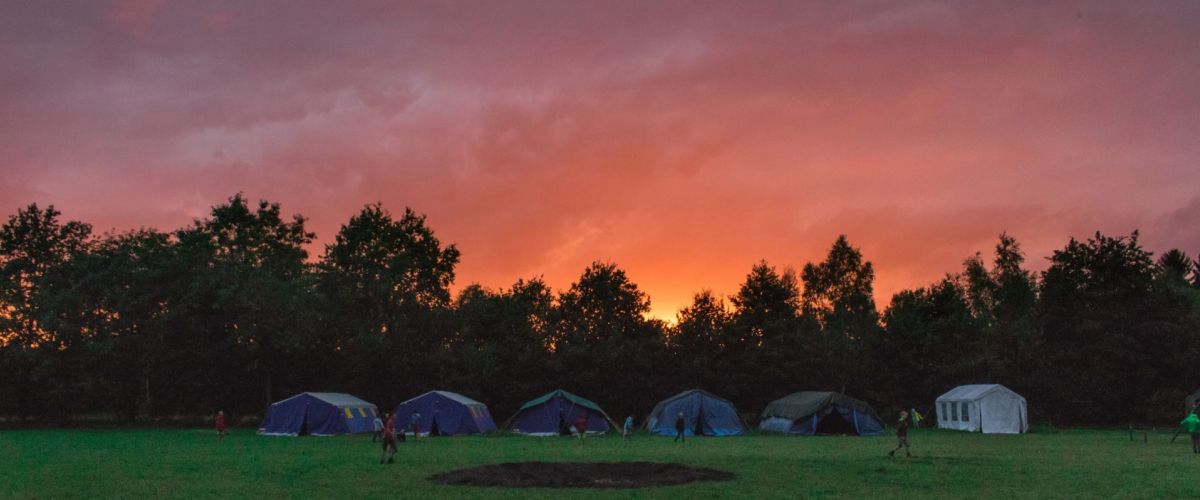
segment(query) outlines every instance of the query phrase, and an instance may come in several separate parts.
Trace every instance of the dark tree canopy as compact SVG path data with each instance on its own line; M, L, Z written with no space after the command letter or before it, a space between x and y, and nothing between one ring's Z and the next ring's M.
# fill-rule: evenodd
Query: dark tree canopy
M1182 398L1197 388L1187 375L1200 355L1200 277L1196 258L1176 249L1156 257L1142 247L1137 234L1070 239L1040 274L1030 271L1018 240L1003 232L991 252L970 254L960 269L927 286L897 292L880 314L873 294L875 267L841 235L821 261L804 265L800 274L759 261L729 298L701 290L670 324L649 317L651 298L616 263L592 262L568 288L556 291L539 278L523 279L497 291L477 284L454 288L459 249L438 239L424 216L407 208L396 218L378 202L351 216L315 260L308 254L314 238L302 216L286 216L278 203L250 202L238 193L186 228L165 232L149 229L95 236L85 222L61 221L58 210L31 205L17 210L0 229L0 419L62 420L77 416L140 420L209 414L218 409L253 417L270 401L302 390L352 392L386 408L429 389L451 389L486 402L501 421L532 397L560 387L597 401L615 416L644 416L658 400L685 389L703 388L730 399L751 418L771 400L799 390L837 390L869 400L886 413L911 406L927 410L940 392L964 383L1000 382L1026 395L1033 419L1060 424L1169 424L1176 420Z

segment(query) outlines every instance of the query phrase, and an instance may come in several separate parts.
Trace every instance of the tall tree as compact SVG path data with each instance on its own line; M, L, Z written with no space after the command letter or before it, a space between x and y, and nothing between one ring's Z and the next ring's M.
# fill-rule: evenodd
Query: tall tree
M975 323L965 289L955 278L948 277L927 288L901 291L894 296L883 316L886 327L876 351L879 359L887 362L888 379L906 381L901 385L882 379L877 385L887 392L882 399L904 407L918 403L931 401L948 386L972 380L977 371L974 333Z
M616 264L595 262L586 268L578 280L559 295L555 326L551 343L556 380L552 385L572 387L601 399L616 402L612 406L620 412L641 411L654 401L650 395L657 369L656 361L663 359L665 324L645 318L650 310L650 300Z
M1023 268L1024 255L1017 240L1006 233L1002 233L994 250L992 269L988 270L980 254L970 257L964 265L962 279L966 285L966 292L979 335L970 339L976 349L971 351L982 368L982 374L987 380L1023 387L1022 377L1027 372L1018 368L1034 353L1037 340L1036 315L1036 280L1033 273Z
M863 259L860 251L849 244L845 236L841 234L832 246L825 260L818 264L806 264L802 273L804 288L802 299L802 311L806 319L818 327L830 357L831 370L835 374L839 389L843 391L854 382L861 381L868 370L863 344L873 341L879 330L879 316L873 297L874 270L870 262Z
M71 403L60 410L65 414L80 408L110 408L129 419L154 413L157 393L170 393L177 382L174 377L188 361L185 346L171 346L171 313L182 284L173 258L174 248L168 234L150 230L107 236L96 242L91 251L79 254L69 262L46 275L42 293L45 309L42 325L60 339L73 370L62 375L52 391L79 389L63 396Z
M800 301L800 291L794 271L788 268L780 272L765 261L760 261L751 270L730 300L734 306L724 353L718 360L718 367L723 376L724 389L741 408L752 411L760 409L764 402L781 396L802 381L810 383L815 372L812 368L812 337L805 335L798 320Z
M715 295L708 289L694 295L692 304L680 310L677 315L677 320L668 337L668 343L676 377L675 386L681 390L697 386L714 390L724 390L723 383L725 379L720 363L724 362L729 369L726 353L735 339L730 335L732 314L721 297Z
M0 229L0 362L0 375L8 381L0 399L10 404L8 412L23 415L46 414L47 408L34 395L35 388L52 385L54 374L50 367L64 345L40 324L44 315L40 294L44 277L87 249L91 235L91 225L75 221L59 222L60 212L51 205L44 210L32 203L10 217Z
M406 208L399 220L377 203L365 207L340 228L332 244L327 245L319 266L321 296L325 304L324 323L335 337L326 341L345 359L338 364L349 375L348 382L356 386L370 388L363 393L379 401L391 401L397 392L406 393L422 389L437 379L438 361L445 356L445 341L450 328L442 319L442 312L451 305L449 287L453 282L460 253L454 245L443 245L426 222L426 217ZM395 389L377 383L380 378L391 381Z
M250 377L258 381L261 392L260 404L272 402L276 368L289 353L310 343L308 326L313 322L304 318L311 313L312 284L307 274L307 246L315 235L305 229L305 218L296 214L288 221L282 214L280 204L261 200L254 207L239 193L223 204L213 207L209 217L195 222L192 227L177 231L176 235L195 266L191 270L196 281L192 299L210 306L214 314L210 327L221 333L231 349L230 354L247 360L249 366L240 374L236 367L226 365L232 373L224 372L218 377Z
M454 364L460 368L446 378L455 382L455 386L475 396L487 397L493 412L500 411L499 415L514 413L522 401L542 388L541 384L548 374L548 354L545 343L553 311L553 295L549 287L539 278L519 280L510 289L492 292L478 285L468 286L460 292L454 304L455 332L452 344Z
M764 260L754 266L731 300L735 309L733 319L737 342L746 347L759 347L765 339L792 331L796 328L800 294L795 274L792 270L788 269L781 273Z
M1180 283L1184 283L1188 282L1188 278L1197 264L1192 259L1179 249L1172 249L1161 255L1158 261L1158 267L1166 278Z
M1141 248L1136 231L1127 237L1109 237L1098 233L1087 241L1070 240L1066 247L1053 253L1050 267L1043 273L1040 310L1040 321L1048 354L1040 371L1042 380L1053 380L1044 389L1043 399L1056 401L1058 407L1052 416L1062 421L1084 421L1116 423L1137 417L1147 400L1147 388L1170 386L1181 372L1167 372L1180 333L1177 322L1179 312L1156 300L1154 289L1155 266L1150 253Z

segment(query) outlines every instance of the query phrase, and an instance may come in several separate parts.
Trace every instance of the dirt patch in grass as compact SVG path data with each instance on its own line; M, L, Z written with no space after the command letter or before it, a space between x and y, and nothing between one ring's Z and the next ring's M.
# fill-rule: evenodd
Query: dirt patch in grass
M640 487L678 485L699 481L726 481L734 479L734 474L729 472L670 463L638 462L611 462L589 463L559 462L521 462L496 464L457 470L432 475L429 479L438 483L452 485L559 488L636 488Z

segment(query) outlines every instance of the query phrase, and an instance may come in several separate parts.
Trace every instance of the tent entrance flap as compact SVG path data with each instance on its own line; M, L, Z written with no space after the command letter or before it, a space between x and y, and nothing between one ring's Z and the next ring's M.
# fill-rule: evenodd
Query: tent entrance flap
M815 428L816 434L823 435L858 435L853 423L843 416L839 410L830 408L830 410L820 417Z

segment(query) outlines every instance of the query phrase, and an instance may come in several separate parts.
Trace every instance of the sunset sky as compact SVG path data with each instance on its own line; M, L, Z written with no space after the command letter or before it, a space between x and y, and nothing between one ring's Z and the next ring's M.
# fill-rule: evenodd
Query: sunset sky
M877 266L876 299L883 307L895 291L936 281L976 251L989 252L1001 230L1018 237L1036 270L1070 237L1141 230L1148 249L1200 251L1200 2L818 2L530 1L428 2L177 1L165 0L55 2L0 0L0 211L6 216L29 202L57 205L67 218L92 222L98 231L181 227L235 193L280 202L286 212L307 215L322 245L364 204L380 201L396 214L408 206L425 214L440 238L463 251L456 287L476 282L495 289L538 274L561 290L593 260L616 262L652 297L654 315L668 320L702 288L730 295L757 260L787 268L820 259L841 232Z

